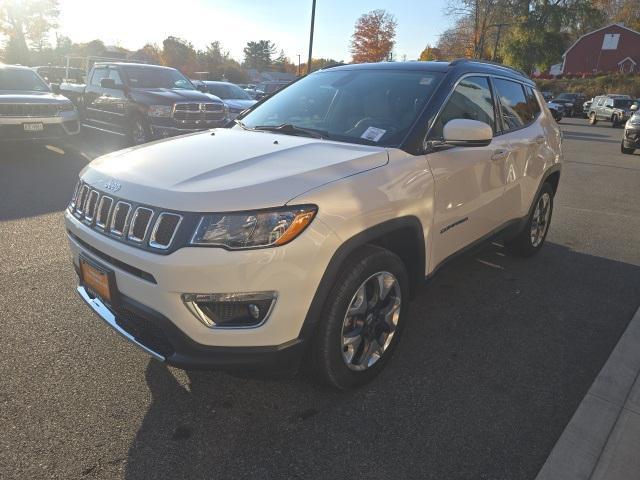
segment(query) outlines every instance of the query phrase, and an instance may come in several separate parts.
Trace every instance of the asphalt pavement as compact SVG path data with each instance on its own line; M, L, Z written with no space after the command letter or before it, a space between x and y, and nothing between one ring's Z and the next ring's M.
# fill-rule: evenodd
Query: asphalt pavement
M92 156L111 148L90 138L74 145L54 145L50 148L0 147L0 430L0 479L77 478L128 479L324 478L533 479L640 304L640 155L622 155L619 147L622 131L603 124L590 128L582 119L564 119L566 158L547 244L536 258L510 258L497 242L444 268L413 302L406 332L391 364L371 385L341 394L318 386L306 377L265 379L214 372L183 372L157 363L110 331L76 296L74 272L67 251L62 215L79 172Z

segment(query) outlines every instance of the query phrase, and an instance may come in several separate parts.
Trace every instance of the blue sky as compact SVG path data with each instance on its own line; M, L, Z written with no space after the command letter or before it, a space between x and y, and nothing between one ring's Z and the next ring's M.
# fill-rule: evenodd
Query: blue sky
M146 0L110 0L106 9L104 1L92 0L60 0L61 11L59 33L70 36L75 42L85 42L99 37L109 44L115 44L132 49L140 48L146 42L159 43L168 35L183 37L200 49L213 40L219 40L235 59L242 60L242 48L249 40L271 39L296 63L298 53L304 59L307 55L311 0L182 0L173 2ZM396 16L398 23L395 53L396 58L416 59L427 43L434 45L440 33L451 25L451 20L443 12L447 0L418 1L414 0L317 0L314 57L329 57L339 60L350 61L349 42L356 19L363 13L379 8L385 9Z

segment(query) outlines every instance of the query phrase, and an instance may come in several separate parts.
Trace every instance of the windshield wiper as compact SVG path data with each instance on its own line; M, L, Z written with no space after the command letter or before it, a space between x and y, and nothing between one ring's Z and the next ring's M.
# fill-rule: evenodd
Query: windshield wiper
M261 130L268 131L290 135L303 135L314 138L323 139L328 137L329 133L321 130L298 127L292 124L285 124L278 125L261 125L251 128L253 130Z

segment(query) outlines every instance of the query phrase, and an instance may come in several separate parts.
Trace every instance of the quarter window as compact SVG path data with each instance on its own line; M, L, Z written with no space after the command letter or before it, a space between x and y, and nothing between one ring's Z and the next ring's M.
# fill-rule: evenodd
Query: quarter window
M491 91L487 77L465 77L457 86L449 99L447 104L434 124L431 131L430 138L435 139L442 139L444 125L451 120L456 119L468 119L480 121L490 125L495 133L495 114Z
M531 121L535 120L540 113L541 109L534 91L532 88L527 86L525 87L527 98L529 109L529 113L531 117Z

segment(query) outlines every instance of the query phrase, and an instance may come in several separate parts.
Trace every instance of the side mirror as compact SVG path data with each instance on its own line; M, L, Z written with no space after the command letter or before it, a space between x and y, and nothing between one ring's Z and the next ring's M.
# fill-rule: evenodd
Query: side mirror
M49 86L51 87L51 91L55 94L61 94L61 90L60 85L61 84L53 83Z
M631 105L630 110L633 111L637 111L638 109L638 105L637 103L633 103L635 104Z
M208 93L208 89L207 89L206 85L202 84L197 84L196 86L197 90L203 93Z
M117 86L115 80L110 78L104 78L100 80L100 85L102 88L115 89L122 88Z
M446 123L443 129L444 144L453 146L468 147L488 146L492 142L493 132L492 127L481 121L466 119L453 119Z

